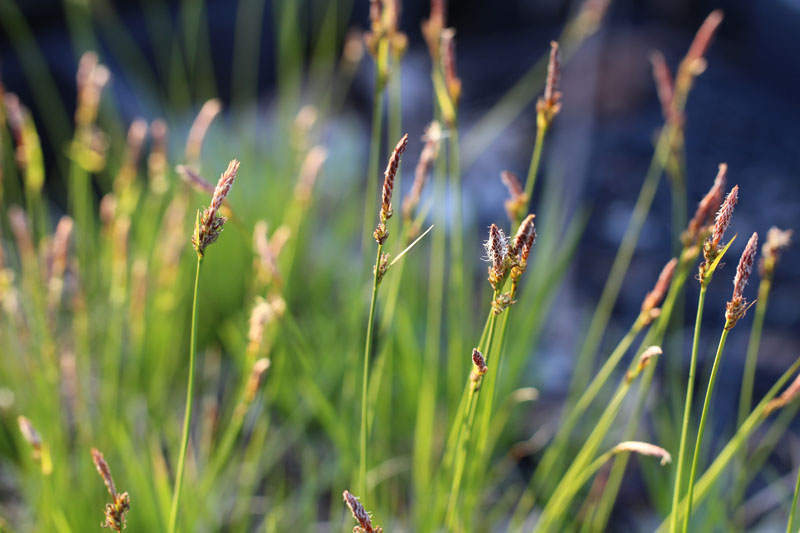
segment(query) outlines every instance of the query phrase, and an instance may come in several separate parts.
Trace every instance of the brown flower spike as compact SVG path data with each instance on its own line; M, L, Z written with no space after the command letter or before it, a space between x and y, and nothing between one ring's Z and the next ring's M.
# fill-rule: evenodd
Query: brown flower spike
M734 279L734 287L732 299L727 303L726 314L726 329L730 329L734 327L738 321L743 317L752 303L748 304L747 300L743 296L743 291L747 283L752 271L757 251L758 235L754 232L748 242L741 256Z
M716 177L714 183L711 188L698 205L695 214L689 223L687 230L683 236L684 246L692 246L698 242L702 229L713 222L713 215L719 207L723 199L724 189L726 184L727 170L727 163L721 163Z
M474 383L479 382L481 378L488 370L484 357L480 351L475 347L472 352L473 369L470 375L470 380Z
M353 530L354 533L382 533L382 528L372 525L370 513L367 512L357 497L345 490L343 494L344 501L350 510L358 524Z
M395 180L402 154L405 150L408 142L408 134L405 134L396 145L391 155L384 174L384 182L382 190L382 194L380 215L380 221L373 235L378 243L382 244L388 236L388 232L385 225L388 220L392 216L393 212L391 203Z
M663 268L653 289L647 293L642 303L640 315L645 325L649 324L658 314L654 312L663 300L669 287L678 262L677 258L672 258Z
M100 525L116 531L122 531L126 526L126 514L130 508L130 498L127 492L118 494L109 468L101 452L94 448L92 448L91 452L94 464L97 470L104 482L113 500L113 503L107 503L105 507L105 522Z
M505 185L509 192L509 199L505 201L504 205L508 216L513 225L520 217L527 204L527 197L524 192L522 185L517 176L513 173L509 171L502 171L500 175L502 183Z
M760 261L759 268L760 275L765 279L771 279L774 273L775 266L780 256L781 251L791 244L792 230L782 230L773 226L768 230L767 234L766 241L762 248L762 257Z
M219 209L230 191L237 174L239 167L239 162L233 159L229 164L225 172L221 176L214 190L211 203L203 212L201 216L198 212L198 217L192 239L193 245L197 253L200 258L204 257L206 247L216 241L223 228L226 218L219 213Z
M418 205L421 197L422 190L427 180L430 170L438 155L440 142L442 135L441 125L436 121L433 121L427 128L423 137L425 143L415 170L415 178L410 191L404 200L402 206L403 216L408 220L410 220L414 211Z
M548 65L546 83L543 97L539 98L537 105L537 120L539 127L547 128L561 109L561 94L558 90L560 79L560 67L559 44L555 41L551 41L551 48Z
M492 286L495 290L499 290L502 286L501 282L504 278L507 271L506 259L508 251L508 241L503 231L494 224L490 226L489 238L484 244L488 260L492 263L489 269L489 280Z

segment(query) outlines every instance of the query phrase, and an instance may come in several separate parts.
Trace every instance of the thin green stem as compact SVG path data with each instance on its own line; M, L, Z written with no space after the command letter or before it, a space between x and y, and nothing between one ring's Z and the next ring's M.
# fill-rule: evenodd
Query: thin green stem
M789 517L787 522L787 526L786 533L791 533L796 530L794 530L794 519L797 506L798 502L798 497L800 494L800 470L798 470L798 475L794 490L792 502Z
M527 209L521 214L523 216L530 211L535 184L540 164L542 151L546 134L549 128L547 125L542 125L537 130L534 148L525 184L525 196L527 203ZM521 220L515 220L515 226L518 226Z
M694 483L709 409L710 399L713 392L716 379L718 373L721 356L729 331L734 325L727 320L721 336L715 357L704 401L693 458L688 487L688 502L687 510L684 516L682 529L683 533L687 533L692 509L692 501L694 489Z
M199 282L203 257L198 254L193 295L191 328L190 339L189 372L184 420L183 427L181 445L171 506L169 522L168 533L175 533L177 525L179 507L186 457L188 446L193 408L197 330L198 294Z
M379 283L378 270L380 263L383 245L379 243L377 250L372 292L368 320L363 363L361 407L360 442L359 477L358 485L360 494L367 494L366 470L367 466L367 415L368 393L369 360L372 349L373 337L373 324Z
M738 425L740 425L746 417L751 407L755 373L761 336L764 322L768 299L771 287L771 279L768 277L764 277L759 286L757 302L747 350L740 395L740 401L738 415Z
M701 284L694 330L688 382L687 386L680 440L677 460L672 503L672 511L670 515L670 531L676 531L677 525L676 511L681 495L681 489L683 474L683 466L686 449L686 443L693 396L697 358L703 310L706 293L707 288L705 284Z
M366 250L370 238L372 233L371 228L373 220L373 212L377 194L379 175L379 164L381 141L381 135L383 127L383 97L385 90L381 64L377 64L373 97L372 119L370 139L370 148L367 172L365 198L364 203L365 207L362 237L362 249Z

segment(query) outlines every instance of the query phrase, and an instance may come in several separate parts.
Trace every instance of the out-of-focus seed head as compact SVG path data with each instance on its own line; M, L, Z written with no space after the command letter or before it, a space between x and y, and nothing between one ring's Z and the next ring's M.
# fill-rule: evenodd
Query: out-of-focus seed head
M204 103L194 121L190 129L187 139L185 150L185 154L186 160L190 163L195 163L199 160L201 155L203 142L214 118L218 115L222 108L220 100L216 98L212 98Z
M551 47L548 65L544 95L537 101L537 121L540 127L547 128L561 109L561 92L559 91L560 75L560 65L559 44L555 41L551 41Z
M776 410L788 405L800 395L800 373L787 388L783 392L779 397L770 401L765 408L763 416L767 416Z
M650 56L652 67L653 76L655 83L660 104L661 104L663 118L668 122L673 122L678 119L677 112L673 107L674 85L674 81L670 70L662 53L658 51L653 51Z
M706 63L705 56L716 33L723 19L723 14L721 10L715 10L710 13L698 30L683 61L681 62L680 71L684 71L690 75L697 75L701 73L705 70Z
M614 447L614 453L627 452L633 452L643 455L656 457L660 458L660 464L663 466L672 462L671 456L664 448L648 443L636 441L625 441Z
M460 100L462 89L462 83L457 74L455 44L455 31L452 27L441 31L442 65L444 73L445 83L452 106L456 108ZM449 123L452 123L452 117L450 117Z
M653 312L660 304L663 300L669 287L675 271L678 262L677 258L672 258L663 268L653 289L646 295L642 304L640 316L646 325L652 322L655 317Z
M728 303L726 309L726 329L730 329L735 326L739 319L743 318L750 305L742 294L752 272L757 250L758 237L757 233L753 233L746 246L741 256L734 279L734 287L732 299Z
M762 248L762 256L759 266L760 275L764 278L770 279L774 273L775 266L783 249L787 248L791 242L792 230L782 230L774 226L768 230L766 240Z
M509 171L502 171L500 175L502 183L505 185L509 192L509 198L504 204L506 212L512 224L520 219L527 205L527 196L524 192L522 185L517 176L513 173Z
M630 370L626 373L626 379L627 383L630 383L639 376L644 369L650 364L653 359L663 353L661 347L657 346L651 346L646 349L642 353L636 366L634 369Z
M714 183L711 188L698 205L696 212L690 222L686 231L683 236L683 240L684 246L695 246L702 235L702 229L713 222L714 213L718 210L722 202L726 183L727 171L727 163L720 163L718 171Z
M442 136L442 128L438 121L433 121L428 127L423 137L425 143L415 170L415 178L411 188L408 194L403 201L402 208L404 218L410 222L413 212L417 207L421 198L421 194L433 164L438 156L440 143Z

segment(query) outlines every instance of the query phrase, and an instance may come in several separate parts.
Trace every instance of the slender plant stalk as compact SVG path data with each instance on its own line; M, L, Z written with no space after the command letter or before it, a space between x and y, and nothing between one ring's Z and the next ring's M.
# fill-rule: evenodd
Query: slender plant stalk
M373 96L372 121L370 139L370 149L368 165L365 199L364 203L365 207L362 237L362 249L366 250L371 237L372 229L374 204L378 188L379 165L381 141L381 135L383 127L383 99L385 91L385 87L382 74L383 68L380 61L387 54L379 54L379 58L376 68L375 84Z
M378 243L375 267L375 271L373 277L373 285L368 320L363 363L361 407L360 442L359 477L358 485L360 494L367 495L366 469L367 467L367 411L369 368L369 360L372 349L373 337L373 326L379 281L378 278L378 269L380 264L383 245Z
M798 503L798 497L800 494L800 470L798 470L797 480L795 485L789 517L787 523L786 533L792 533L794 530L794 522L795 514Z
M692 509L692 500L694 489L694 482L706 424L709 409L710 399L713 392L719 367L721 356L729 332L733 324L727 320L721 336L715 357L704 401L693 458L690 474L688 488L688 502L687 510L684 516L682 529L683 533L687 533Z
M735 435L731 438L706 471L697 482L692 500L692 504L696 506L703 501L726 467L734 459L741 448L752 434L766 418L764 414L768 403L773 399L789 379L800 367L800 357L781 376L753 410L745 421L738 429ZM681 500L678 507L672 511L681 519L686 510L689 496L684 496ZM671 521L667 519L662 522L657 531L659 533L665 533Z
M681 496L681 489L683 473L683 466L686 449L686 442L693 398L693 393L696 371L697 357L702 319L703 310L707 289L704 283L700 290L693 339L689 373L681 432L676 468L672 504L673 511L670 516L670 530L675 532L677 525L674 510L676 509Z
M771 288L771 280L768 276L760 281L754 319L751 328L742 380L739 409L738 414L738 425L740 425L746 417L751 407L755 373L757 363L758 353L769 295Z
M530 212L533 194L540 164L544 140L549 129L548 125L542 124L537 130L534 148L525 185L525 196L527 199L527 208L521 212L525 213ZM520 220L516 220L515 226L519 226Z
M168 533L175 533L177 525L179 508L185 464L192 418L195 375L196 345L197 333L198 289L203 257L198 254L193 295L191 331L190 337L189 372L184 421L183 425L181 445L171 506Z

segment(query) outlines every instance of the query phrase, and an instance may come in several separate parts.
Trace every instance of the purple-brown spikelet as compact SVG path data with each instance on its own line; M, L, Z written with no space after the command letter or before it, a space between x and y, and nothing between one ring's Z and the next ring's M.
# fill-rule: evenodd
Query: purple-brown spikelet
M671 456L664 448L648 443L636 441L626 441L615 446L614 453L625 452L632 452L644 455L656 457L660 459L660 464L663 466L671 462Z
M537 105L538 121L541 126L547 127L561 108L561 94L559 90L560 76L560 63L559 44L555 41L551 41L551 47L548 65L546 83L543 97L539 98Z
M41 436L29 419L20 415L18 418L18 425L21 433L25 441L31 446L35 454L40 451L42 444L42 440Z
M697 243L703 228L712 223L714 214L719 208L723 198L727 175L727 163L720 163L718 171L714 183L709 191L699 203L695 214L689 223L687 230L684 235L684 245L691 246Z
M200 158L203 142L214 118L218 115L221 109L221 104L220 100L216 98L212 98L204 103L194 121L190 129L187 139L185 150L185 156L188 162L195 162Z
M787 405L793 401L800 393L800 373L787 388L781 393L779 397L770 401L765 408L763 416L767 416L774 411Z
M446 24L446 0L431 0L430 15L428 19L422 22L422 33L427 45L434 64L438 64L440 56L440 45L441 33Z
M524 268L526 264L531 250L537 236L534 222L535 214L529 214L521 223L515 236L510 253L517 256L520 266Z
M715 10L710 13L698 30L680 67L694 72L704 70L705 55L723 19L723 14L721 10Z
M512 223L516 222L520 217L527 204L527 197L524 192L522 185L517 176L513 173L509 171L502 171L500 175L502 183L505 185L509 192L509 199L505 201L504 205L508 216Z
M470 375L470 379L473 383L478 382L481 378L488 370L483 354L476 348L474 348L471 356L473 364L473 368Z
M198 255L202 258L208 245L216 241L226 220L219 212L220 207L230 191L237 174L239 167L239 162L233 159L229 164L227 169L221 176L215 188L210 205L204 211L198 218L192 240L192 242Z
M731 221L735 206L738 201L738 184L732 188L725 200L722 204L717 214L711 240L713 247L718 247L721 243L725 232L729 226Z
M407 146L408 140L408 134L405 134L396 145L391 155L384 174L384 180L381 199L380 222L373 235L378 243L382 244L388 236L388 232L385 225L388 219L392 216L393 212L391 202L397 172L401 157Z
M791 244L792 230L782 230L774 226L768 230L766 240L762 248L762 257L759 264L759 271L762 278L771 279L774 272L775 266L780 256L781 251Z
M748 242L741 256L734 279L734 287L732 299L727 303L726 312L726 329L730 329L736 325L737 321L743 317L750 306L742 294L752 272L757 252L758 235L754 232Z
M661 104L663 118L668 122L677 118L673 109L674 81L671 72L662 53L658 51L653 51L650 56L652 67L653 76L655 83L660 104Z
M462 87L462 83L457 74L455 46L455 31L451 27L441 32L442 64L446 85L450 99L454 106L457 106L460 99Z
M506 259L508 251L508 241L502 230L494 224L490 225L489 239L483 244L487 255L487 259L491 262L489 269L489 280L493 288L498 291L501 287L501 282L504 278L507 271L506 264Z
M652 320L651 316L653 311L658 307L664 298L672 280L678 262L677 258L672 258L663 268L653 289L646 294L641 307L641 315L647 324Z
M411 188L402 205L403 216L407 219L411 218L413 212L418 205L421 197L422 190L426 182L431 169L438 155L440 142L442 134L441 127L437 121L433 121L428 127L423 138L425 143L415 170L415 178Z
M103 480L113 500L113 503L107 503L105 507L105 522L100 525L116 531L122 531L126 526L126 514L130 508L130 498L127 492L118 494L109 468L101 452L92 447L91 452L94 464L99 474Z
M353 529L354 533L382 533L382 528L372 525L370 513L367 512L357 497L356 497L346 490L343 493L343 499L355 519L360 524Z

